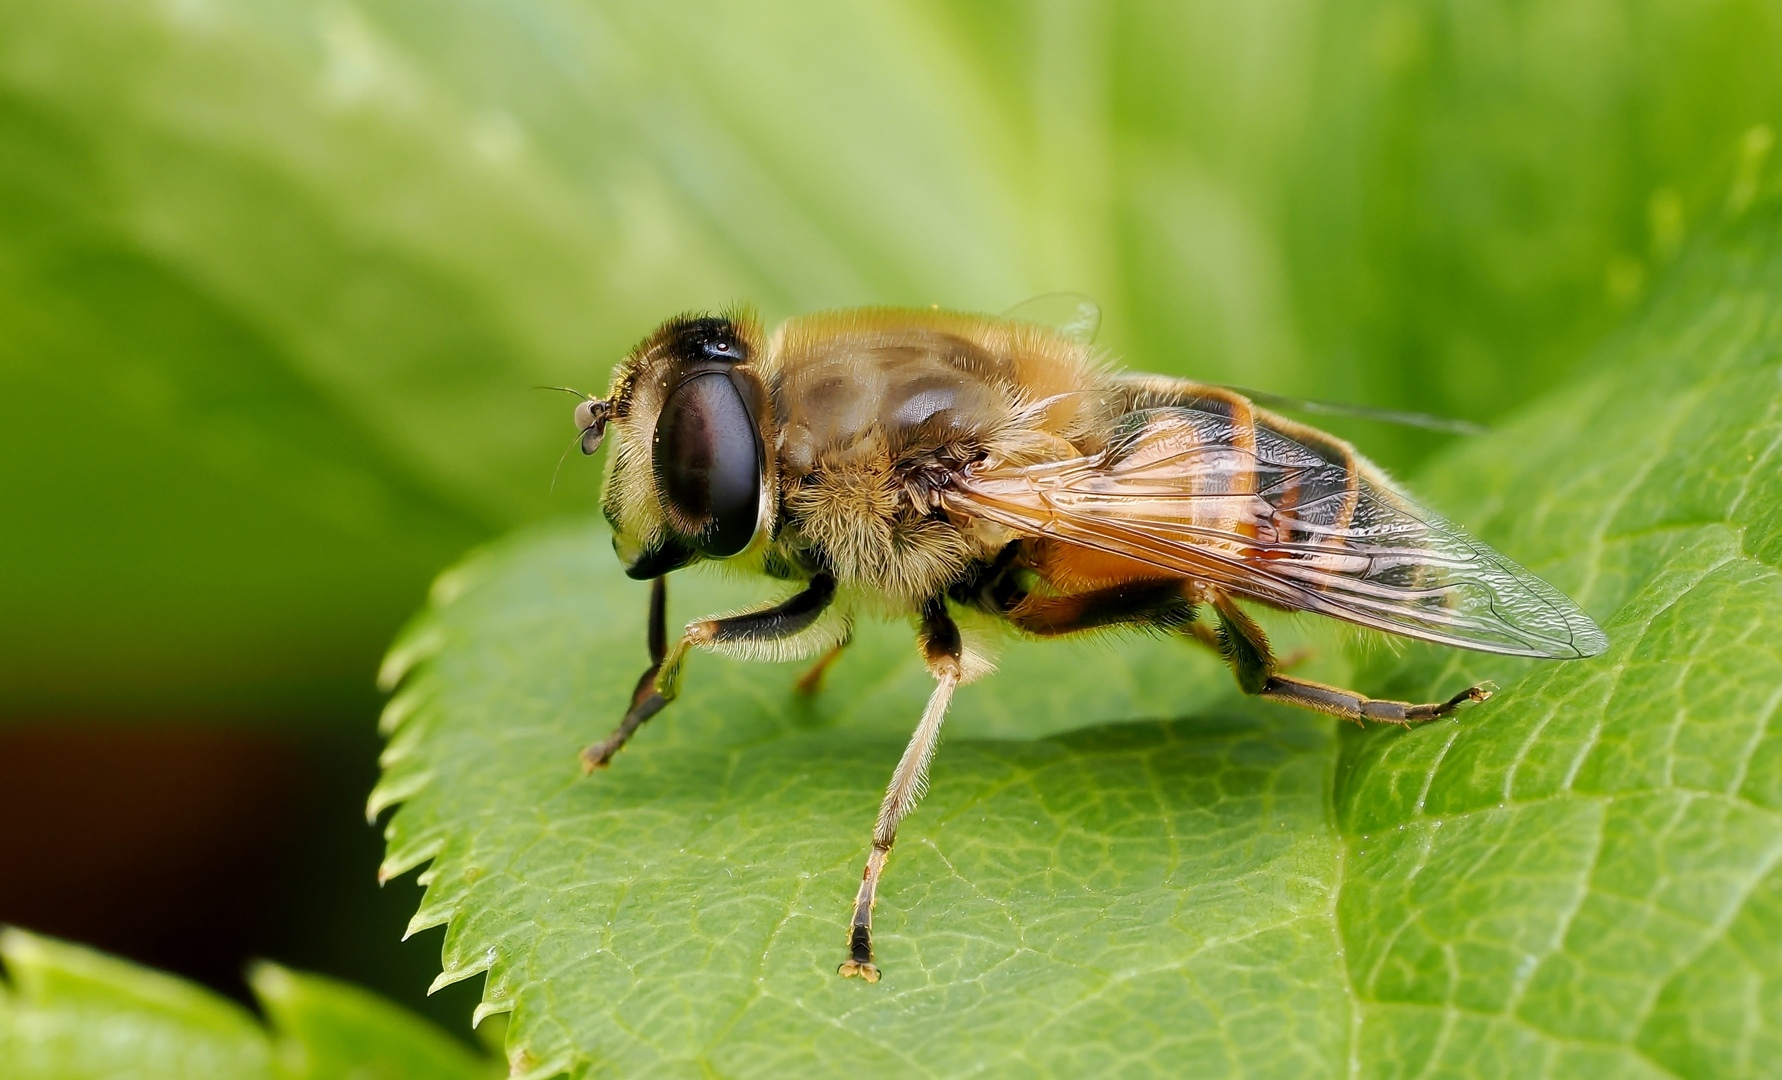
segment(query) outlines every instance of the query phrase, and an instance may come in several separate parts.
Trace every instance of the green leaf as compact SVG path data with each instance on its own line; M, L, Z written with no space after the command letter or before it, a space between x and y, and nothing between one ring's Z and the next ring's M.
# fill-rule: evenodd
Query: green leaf
M0 948L11 982L10 992L0 983L0 1071L11 1080L257 1080L320 1080L486 1080L501 1071L422 1020L365 991L328 979L261 964L252 983L273 1024L270 1033L244 1008L189 983L87 949L9 929L0 935Z
M27 1080L91 1077L120 1078L183 1077L252 1078L273 1076L271 1047L252 1015L238 1005L181 980L82 948L8 929L0 937L0 953L13 986L0 1000L0 1061L8 1064L6 1075Z
M1217 665L1174 641L1010 646L1000 675L960 693L927 801L901 830L875 920L884 981L871 987L834 975L876 801L927 690L904 627L869 627L814 704L795 699L788 669L696 657L678 700L603 774L581 779L574 751L614 723L643 664L643 586L624 580L595 524L521 533L440 579L434 606L393 650L386 673L407 679L385 714L391 739L372 811L395 802L385 874L431 862L415 929L446 923L443 983L487 972L483 1011L513 1009L509 1056L526 1076L702 1070L725 1074L1268 1075L1739 1076L1768 1072L1782 1041L1782 734L1772 731L1782 688L1782 206L1772 202L1696 248L1661 295L1599 349L1585 378L1426 472L1421 489L1604 617L1613 647L1594 661L1543 665L1428 648L1325 676L1426 694L1492 676L1505 688L1491 703L1417 730L1355 732L1302 712L1236 700ZM672 617L697 616L765 594L716 577L676 575Z
M1694 259L1640 319L1605 345L1590 378L1525 415L1501 438L1454 455L1430 472L1428 489L1506 546L1546 566L1593 610L1610 612L1611 651L1594 662L1534 669L1502 704L1473 721L1397 739L1375 735L1349 742L1334 795L1351 857L1339 908L1351 982L1365 1006L1357 1038L1364 1053L1397 1058L1407 1074L1453 1068L1478 1055L1536 1064L1553 1075L1769 1076L1782 1043L1782 680L1782 221L1774 205ZM1463 665L1422 665L1451 680Z
M107 169L96 132L16 93L0 79L0 336L0 388L10 412L0 431L0 494L9 524L0 534L0 563L25 570L0 576L0 633L8 642L8 662L0 666L0 713L282 714L344 699L362 704L368 663L441 563L492 529L426 486L290 365L289 343L215 288L146 246L121 226L133 214ZM18 62L17 6L0 13L0 70ZM89 55L81 69L105 68Z
M281 1067L295 1080L326 1080L348 1077L358 1080L488 1078L502 1071L422 1019L365 990L322 976L299 973L265 962L254 969L250 982L276 1034L275 1042Z

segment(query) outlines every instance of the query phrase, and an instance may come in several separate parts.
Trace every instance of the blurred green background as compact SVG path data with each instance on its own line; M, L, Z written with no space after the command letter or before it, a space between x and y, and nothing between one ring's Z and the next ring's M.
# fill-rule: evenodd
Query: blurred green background
M95 942L242 993L241 966L253 954L347 976L414 1004L436 968L435 943L397 945L415 887L372 884L380 843L358 814L375 772L375 664L438 570L469 547L527 520L591 510L598 471L576 455L552 490L552 470L573 434L565 398L529 389L540 382L598 389L627 347L668 313L747 300L769 319L824 306L893 302L995 311L1049 290L1083 291L1104 307L1102 342L1133 366L1316 398L1429 411L1488 423L1553 385L1634 306L1702 222L1752 199L1767 177L1782 112L1782 2L1054 2L630 3L589 0L11 0L0 8L0 860L0 920ZM1332 424L1390 467L1408 471L1446 437L1353 421ZM461 1022L476 994L460 986L429 1007Z

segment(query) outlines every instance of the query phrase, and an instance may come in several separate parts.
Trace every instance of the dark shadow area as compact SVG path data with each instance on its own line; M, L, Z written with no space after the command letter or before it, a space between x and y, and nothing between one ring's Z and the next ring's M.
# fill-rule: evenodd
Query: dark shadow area
M370 715L349 731L162 723L130 726L71 720L14 722L0 730L0 922L80 942L204 983L240 1001L251 1002L243 972L258 957L339 977L375 990L465 1038L482 980L468 980L427 998L424 991L438 971L439 931L399 940L421 896L409 877L380 888L374 878L382 850L381 831L363 820L363 799L376 777L379 744Z

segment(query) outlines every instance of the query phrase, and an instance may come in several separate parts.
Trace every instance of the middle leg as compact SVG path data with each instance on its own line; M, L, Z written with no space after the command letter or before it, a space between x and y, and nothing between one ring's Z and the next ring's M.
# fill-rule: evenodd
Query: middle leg
M881 973L873 961L871 918L879 882L899 824L926 791L928 771L950 700L962 676L963 643L958 627L947 611L943 597L932 598L923 611L919 642L927 667L937 681L924 713L898 765L882 801L851 922L847 960L837 968L842 977L858 976L869 982L877 982Z

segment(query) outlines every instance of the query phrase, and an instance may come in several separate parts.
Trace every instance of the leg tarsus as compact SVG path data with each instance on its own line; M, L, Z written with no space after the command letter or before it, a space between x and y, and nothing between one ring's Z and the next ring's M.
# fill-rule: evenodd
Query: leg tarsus
M1454 714L1464 704L1488 700L1494 688L1488 683L1471 687L1442 702L1421 704L1364 697L1356 692L1284 676L1270 676L1260 695L1264 699L1311 709L1353 721L1362 726L1368 721L1397 724L1404 727Z
M647 640L651 663L639 679L630 705L620 724L608 737L583 749L580 753L584 774L606 767L640 725L660 711L668 703L656 691L656 681L667 653L665 575L652 579L647 626Z
M881 847L875 842L856 900L855 911L849 934L848 959L838 966L838 974L845 978L859 977L870 983L876 983L880 977L880 969L872 963L873 955L871 936L871 912L876 900L876 887L889 851L889 847Z
M638 728L666 706L668 700L655 690L656 669L651 668L642 677L632 705L617 728L606 738L583 749L580 753L584 774L607 767L613 757L628 741Z

